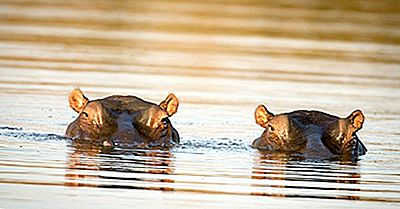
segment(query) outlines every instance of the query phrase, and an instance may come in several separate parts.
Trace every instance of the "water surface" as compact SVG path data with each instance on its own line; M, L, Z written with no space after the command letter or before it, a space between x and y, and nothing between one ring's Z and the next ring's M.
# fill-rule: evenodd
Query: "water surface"
M400 6L397 1L352 0L348 1L291 0L269 1L242 1L238 0L198 1L191 0L151 1L43 1L5 0L0 5L0 208L74 208L222 208L286 208L291 207L356 208L397 208L400 202L400 119ZM113 94L136 95L153 102L162 101L169 92L175 92L181 103L178 112L171 120L181 136L181 145L169 150L116 149L110 150L91 145L75 143L63 137L66 127L77 115L68 107L67 96L74 87L80 87L89 98L99 98ZM367 119L359 135L370 151L357 162L323 161L303 158L299 156L270 155L251 149L249 145L263 130L254 123L253 114L256 105L263 103L274 113L303 109L321 110L344 117L355 109L362 109Z

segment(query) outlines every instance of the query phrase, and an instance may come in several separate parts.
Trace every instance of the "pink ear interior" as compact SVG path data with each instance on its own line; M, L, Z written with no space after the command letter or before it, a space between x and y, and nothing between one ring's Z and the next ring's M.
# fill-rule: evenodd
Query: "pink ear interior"
M348 118L351 122L351 123L355 128L357 130L361 129L363 125L365 117L364 117L363 113L359 110L356 110L352 112L348 117Z
M179 102L177 98L173 93L169 94L165 100L160 103L160 108L167 112L168 116L171 116L176 113L179 105Z
M80 89L75 89L70 93L69 98L69 103L71 108L78 113L82 112L82 111L88 102L90 100L88 100Z
M267 123L272 119L273 115L274 114L270 113L264 105L260 105L256 108L255 113L255 117L256 123L262 127L267 128Z

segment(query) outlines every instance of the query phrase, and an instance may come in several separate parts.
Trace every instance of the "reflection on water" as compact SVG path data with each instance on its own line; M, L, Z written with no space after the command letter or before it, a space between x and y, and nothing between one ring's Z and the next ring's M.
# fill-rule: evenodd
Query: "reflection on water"
M68 181L64 184L67 186L82 186L108 188L137 189L144 189L168 191L174 190L167 186L163 186L165 182L167 185L175 181L168 179L168 175L173 173L174 169L170 158L174 157L172 153L168 150L135 150L105 148L85 142L73 142L71 145L73 152L68 155L68 169L65 175ZM145 182L155 183L154 186L140 186L142 181ZM86 171L96 171L87 173ZM155 174L153 175L146 175L148 174Z
M340 161L334 162L327 161L323 162L311 162L305 161L304 156L289 156L285 154L274 154L261 152L256 155L254 163L252 179L257 179L257 183L251 186L265 188L265 187L280 188L266 192L260 191L251 193L255 195L281 197L289 197L337 199L359 200L361 197L352 191L361 191L357 186L361 177L358 163L348 161L344 162ZM306 192L303 194L289 192L290 189L297 189L313 191L319 190L315 194ZM349 184L350 187L344 186L344 184ZM288 183L282 185L283 181ZM285 188L289 189L286 193ZM301 181L301 184L296 183Z
M154 0L150 1L66 0L61 1L39 0L2 0L0 4L0 146L0 207L9 208L90 208L151 208L241 208L327 207L332 208L396 208L400 203L400 144L398 128L400 124L400 69L400 4L395 0L340 0L336 1L314 0L249 0ZM171 91L180 99L180 107L172 122L181 135L181 145L168 150L149 150L117 148L109 150L86 143L73 143L62 137L68 124L76 115L68 106L67 95L75 87L79 87L94 99L113 94L134 95L155 102ZM263 102L272 112L287 112L297 109L317 109L343 117L355 109L360 109L366 114L366 123L358 135L370 151L356 163L341 162L337 160L315 160L307 156L291 156L263 153L250 148L250 143L263 132L254 122L254 108Z

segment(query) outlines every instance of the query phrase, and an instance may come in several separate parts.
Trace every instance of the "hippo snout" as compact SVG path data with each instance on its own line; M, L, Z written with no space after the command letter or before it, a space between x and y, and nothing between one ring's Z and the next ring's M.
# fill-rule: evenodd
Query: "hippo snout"
M143 142L143 140L138 137L137 138L138 134L137 131L134 129L119 129L110 137L115 141L121 143L130 143L134 141L135 142Z

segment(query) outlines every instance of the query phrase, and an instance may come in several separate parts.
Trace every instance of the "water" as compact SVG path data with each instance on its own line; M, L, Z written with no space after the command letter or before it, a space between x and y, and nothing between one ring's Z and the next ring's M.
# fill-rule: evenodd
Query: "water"
M46 1L7 1L0 2L0 208L7 208L152 208L266 208L311 207L334 208L397 208L400 202L400 134L399 130L400 120L400 6L397 1L354 0L350 1L287 0L275 1L195 1L191 0L153 1ZM77 116L68 106L67 95L75 87L79 87L92 99L115 94L131 94L156 102L162 101L169 92L175 92L181 103L178 112L171 120L181 136L181 146L168 150L115 149L111 150L72 142L63 137L66 126ZM344 117L355 109L362 109L367 119L359 135L370 151L357 162L318 161L297 156L270 155L251 149L249 145L263 130L254 123L253 114L256 105L263 103L275 113L304 109L317 109Z

